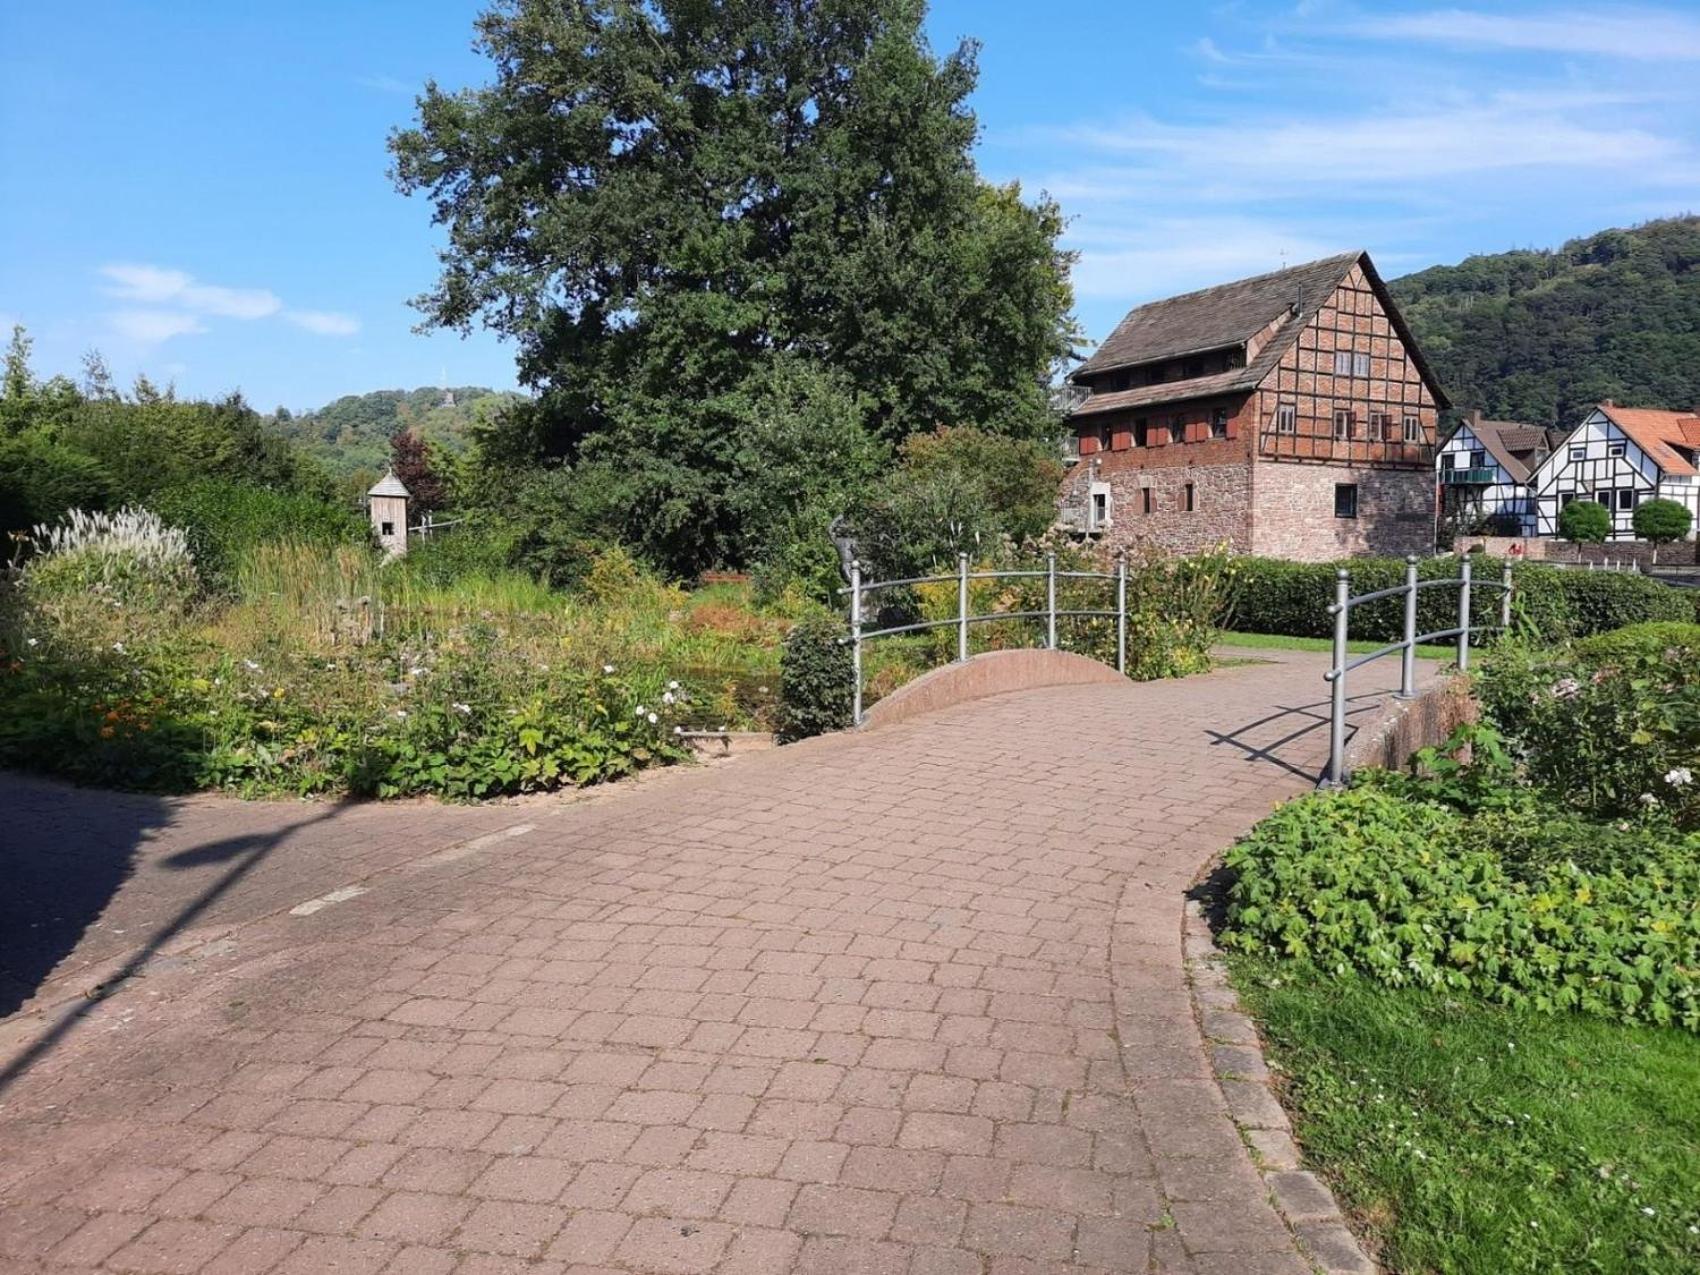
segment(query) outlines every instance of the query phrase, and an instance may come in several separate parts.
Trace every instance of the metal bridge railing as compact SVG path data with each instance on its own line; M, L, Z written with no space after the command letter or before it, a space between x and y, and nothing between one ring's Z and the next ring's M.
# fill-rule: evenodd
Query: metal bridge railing
M1415 648L1420 644L1455 637L1459 670L1468 671L1471 634L1501 631L1510 627L1513 589L1512 568L1506 563L1500 581L1473 580L1471 558L1462 557L1459 577L1424 580L1418 578L1418 557L1407 557L1404 584L1355 596L1350 593L1350 571L1343 568L1337 572L1335 601L1328 609L1334 620L1332 668L1323 676L1331 684L1330 751L1325 783L1335 787L1345 782L1344 759L1348 672L1397 651L1401 653L1401 685L1396 698L1415 698ZM1403 638L1353 659L1348 659L1350 612L1358 605L1396 596L1404 598ZM1458 621L1456 627L1422 634L1417 633L1418 596L1422 588L1458 587ZM1474 587L1500 591L1499 623L1495 625L1471 625L1471 600Z
M1127 642L1127 570L1125 558L1118 555L1115 573L1057 570L1055 553L1047 554L1044 569L970 571L967 553L958 555L958 571L953 575L935 575L869 583L862 579L860 561L850 563L850 584L837 592L850 595L850 636L842 640L852 648L853 720L858 725L863 721L863 644L875 638L950 626L957 627L956 663L969 659L969 629L975 623L1042 618L1046 621L1046 650L1058 648L1057 625L1058 618L1114 618L1117 622L1117 670L1125 674ZM957 584L957 616L949 618L923 621L872 630L864 629L864 597L882 590L955 580ZM980 580L1029 579L1046 578L1046 608L1041 610L971 614L969 610L970 582ZM1057 603L1057 580L1090 580L1115 584L1115 609L1059 609Z

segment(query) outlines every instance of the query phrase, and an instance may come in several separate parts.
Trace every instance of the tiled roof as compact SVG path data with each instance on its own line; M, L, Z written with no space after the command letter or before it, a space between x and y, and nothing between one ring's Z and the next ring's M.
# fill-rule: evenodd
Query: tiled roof
M1085 373L1096 373L1124 366L1177 357L1245 343L1297 305L1303 319L1313 316L1363 253L1350 252L1307 264L1148 303L1132 309L1080 370Z
M1700 417L1695 412L1623 407L1603 402L1598 409L1654 460L1667 475L1696 475L1696 467L1676 447L1691 449L1700 448Z
M1280 320L1284 320L1244 367L1206 376L1117 391L1095 393L1071 413L1075 416L1189 400L1215 394L1248 391L1262 382L1354 266L1358 264L1379 296L1397 332L1441 407L1449 405L1366 253L1353 251L1299 266L1145 304L1131 310L1092 356L1069 379L1094 376L1109 370L1243 345Z
M1520 422L1477 419L1462 423L1516 482L1526 482L1534 467L1544 457L1535 453L1551 451L1545 428Z

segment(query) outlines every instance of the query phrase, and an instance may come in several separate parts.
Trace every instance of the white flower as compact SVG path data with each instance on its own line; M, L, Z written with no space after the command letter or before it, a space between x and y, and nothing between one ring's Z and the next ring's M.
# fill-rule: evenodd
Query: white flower
M647 716L647 720L651 725L658 724L658 715L651 711Z
M423 670L421 666L409 666L408 673L409 677L416 677L422 674Z
M663 703L669 705L675 702L675 697L671 690L663 693L662 699Z
M468 704L461 702L454 702L451 707L456 711L464 715L469 715L472 710Z
M33 648L39 644L38 639L32 637L27 639L27 645Z
M244 659L243 664L246 669L251 672L257 672L261 671L261 666L257 663L249 659Z
M123 643L120 641L118 642L114 642L112 648L116 652L122 654L126 651Z
M1645 1216L1652 1217L1656 1215L1656 1210L1650 1206L1643 1206L1641 1211Z
M404 710L395 710L395 716L399 719L405 719L409 714Z
M605 675L615 673L615 666L610 663L602 665L602 670Z
M1549 690L1555 698L1566 699L1574 697L1580 690L1580 684L1573 678L1566 677L1555 683Z
M644 705L640 704L635 707L634 715L640 718L644 717L648 711Z
M1688 767L1676 767L1664 774L1664 781L1675 788L1685 786L1693 782L1693 773Z
M671 691L677 691L681 684L676 680L670 680L667 685L667 689Z
M764 694L769 693L769 686L763 685L758 687L758 692Z
M681 736L684 734L684 730L682 726L676 725L673 733L677 736Z
M1639 800L1643 806L1650 807L1658 804L1658 799L1653 793L1644 793L1640 795Z

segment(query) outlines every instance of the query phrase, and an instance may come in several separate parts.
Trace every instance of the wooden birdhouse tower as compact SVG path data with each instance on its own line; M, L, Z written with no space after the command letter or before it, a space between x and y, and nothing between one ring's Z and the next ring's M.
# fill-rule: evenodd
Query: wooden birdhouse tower
M408 506L412 494L391 470L368 491L369 518L374 531L387 556L398 557L407 553Z

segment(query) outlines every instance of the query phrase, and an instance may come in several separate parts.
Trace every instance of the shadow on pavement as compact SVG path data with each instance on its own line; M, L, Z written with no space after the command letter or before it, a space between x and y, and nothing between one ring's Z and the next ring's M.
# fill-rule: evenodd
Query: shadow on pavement
M1326 739L1330 724L1331 700L1323 699L1311 704L1275 708L1263 716L1230 732L1205 731L1213 746L1224 745L1241 750L1250 762L1271 764L1309 782L1320 781L1326 762ZM1389 694L1384 689L1348 696L1346 717L1348 741L1355 730L1356 722L1377 711ZM1299 758L1292 761L1281 755L1282 750L1296 745ZM1324 756L1315 756L1315 737L1320 731Z
M19 846L15 833L0 842L0 866L6 888L0 890L0 956L7 976L4 1004L9 1014L35 992L101 913L130 874L138 846L147 832L170 822L170 806L164 801L102 792L89 795L113 806L110 821L104 817L88 845L61 854L55 845ZM162 861L165 868L178 871L227 862L231 866L148 938L105 983L52 1015L48 1028L0 1070L0 1093L49 1053L110 992L143 969L169 942L185 931L293 833L333 817L341 807L332 805L309 817L266 833L230 837L183 850ZM19 920L39 915L47 918L14 943ZM15 879L26 888L14 891L9 884ZM65 789L64 795L75 800L76 790Z

